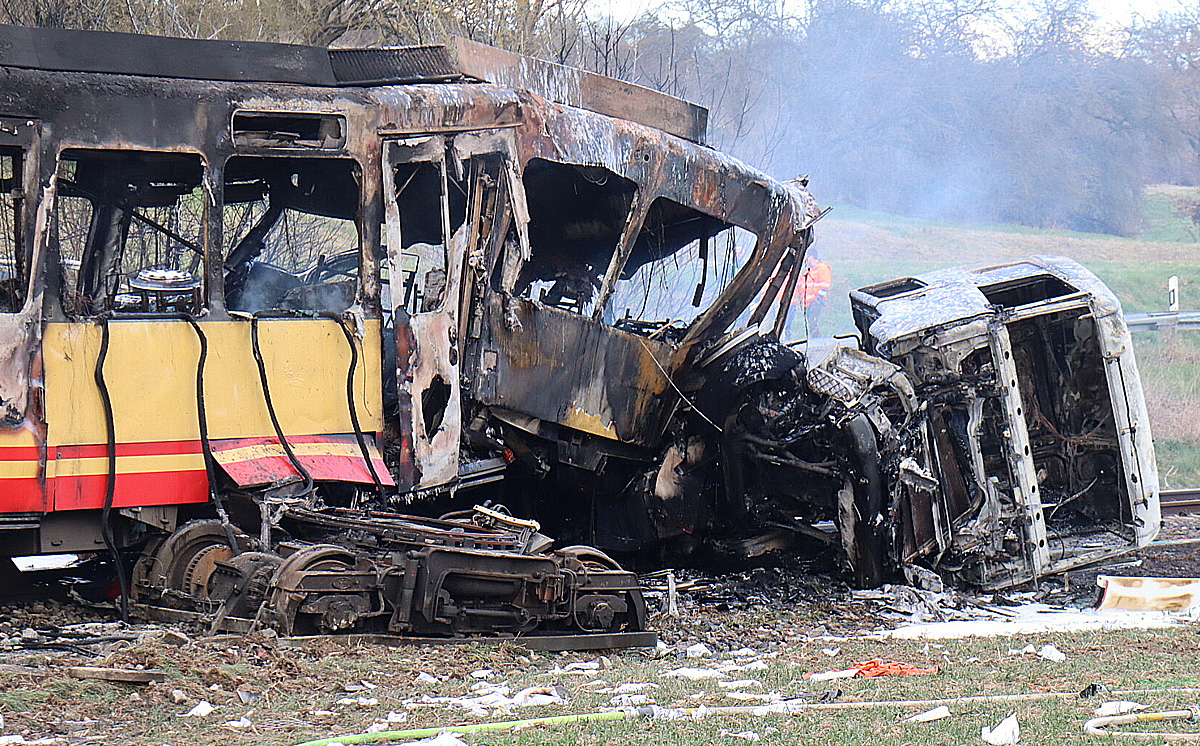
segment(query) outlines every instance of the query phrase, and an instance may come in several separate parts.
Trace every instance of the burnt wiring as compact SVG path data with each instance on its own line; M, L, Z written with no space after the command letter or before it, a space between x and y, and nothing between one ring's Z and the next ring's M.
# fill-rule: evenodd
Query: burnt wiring
M386 500L385 489L378 475L363 433L357 414L354 391L354 382L359 356L353 332L349 328L344 317L332 313L327 316L337 321L345 337L351 353L351 358L348 370L346 388L349 416L360 451L373 482L377 493L381 501Z
M278 420L271 400L265 366L258 341L257 324L260 318L269 317L292 318L299 316L330 319L338 324L349 346L350 356L346 382L346 398L350 420L361 455L380 499L385 499L386 489L377 472L358 417L354 385L359 359L358 349L353 332L349 327L343 315L328 311L288 312L273 311L262 311L252 315L251 338L264 395L276 434L293 465L306 481L305 492L311 491L313 482L311 476L295 456L291 446L287 441Z
M288 441L279 422L277 414L271 396L265 362L262 355L258 332L259 314L251 315L251 336L252 352L258 369L260 382L266 406L274 429L282 447L289 460L304 481L304 487L301 494L312 494L314 484L311 475L296 455L291 445Z
M217 513L231 548L236 555L239 546L234 529L227 512L221 495L217 488L213 454L208 430L204 386L204 378L208 349L207 337L194 317L190 314L181 314L181 318L187 321L196 334L200 348L197 366L196 389L196 397L199 433L211 500Z
M105 416L107 462L105 496L101 516L102 539L115 567L120 593L119 604L122 620L128 620L128 605L129 585L120 553L116 545L111 514L114 502L117 472L116 461L116 441L114 413L110 395L104 375L104 364L106 360L110 342L109 316L105 314L96 319L101 328L101 341L94 370L94 376L99 392Z
M686 396L682 390L677 386L668 373L654 355L645 342L640 339L638 340L667 382L678 395L688 408L695 412L718 432L723 432L722 428L719 426L702 411L698 408L694 402Z

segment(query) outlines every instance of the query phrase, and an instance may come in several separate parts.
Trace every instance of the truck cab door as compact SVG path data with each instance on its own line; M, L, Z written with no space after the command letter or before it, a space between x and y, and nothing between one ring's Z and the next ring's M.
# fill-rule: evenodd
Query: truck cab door
M457 477L461 431L459 300L463 261L467 243L466 202L447 135L424 135L384 141L383 159L386 258L390 289L385 304L391 313L394 330L401 453L399 483L401 490L430 488L451 483Z

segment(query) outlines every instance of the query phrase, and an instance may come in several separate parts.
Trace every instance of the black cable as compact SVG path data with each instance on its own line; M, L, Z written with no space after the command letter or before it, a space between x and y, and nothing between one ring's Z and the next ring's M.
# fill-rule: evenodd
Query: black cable
M209 488L209 494L220 519L231 548L236 555L239 547L234 529L230 521L221 496L217 489L214 461L208 431L204 390L204 377L208 348L206 336L193 316L189 314L182 314L183 318L188 322L197 335L200 347L196 383L196 395L199 431Z
M358 361L358 352L353 333L346 323L344 317L331 313L330 317L338 322L350 347L351 357L347 378L347 400L350 418L358 445L378 494L381 500L386 499L384 487L377 473L368 448L357 416L354 392L354 378Z
M259 315L254 313L251 318L251 332L252 350L258 369L261 387L268 412L274 428L282 447L293 466L305 481L304 493L310 493L313 488L313 479L296 455L286 438L277 417L270 393L266 368L259 342L258 329Z
M128 620L128 582L122 560L116 545L111 518L111 513L115 496L116 468L116 444L115 423L110 394L105 381L103 369L110 341L109 319L107 315L101 315L97 320L101 327L102 333L101 344L94 371L94 377L99 390L105 416L107 447L107 474L105 500L101 515L102 535L105 545L116 568L120 594L120 607L122 619Z

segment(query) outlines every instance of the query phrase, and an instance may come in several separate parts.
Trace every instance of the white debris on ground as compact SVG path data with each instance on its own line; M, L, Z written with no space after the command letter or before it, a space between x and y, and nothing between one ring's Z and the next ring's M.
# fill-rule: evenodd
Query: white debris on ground
M685 653L686 657L693 658L711 657L715 654L710 647L703 643L697 643L686 648Z
M601 668L611 668L611 662L602 656L600 659L589 661L578 661L567 664L564 668L557 665L551 670L541 675L545 676L558 675L567 675L598 676ZM603 665L607 660L608 666Z
M732 732L725 729L721 729L720 734L723 737L728 737L737 738L752 742L758 742L762 740L760 734L754 731L750 730L736 732Z
M1010 593L1001 600L988 603L978 597L949 590L934 591L899 585L885 585L877 589L850 591L851 599L871 603L873 616L900 624L892 629L883 629L866 635L873 639L954 639L971 636L1001 636L1058 632L1097 631L1124 629L1152 629L1165 628L1197 618L1200 612L1127 611L1087 609L1044 603L1045 594L1037 591Z
M652 688L656 688L658 684L650 682L630 682L611 687L607 686L594 690L598 693L603 694L625 694L640 693ZM586 686L587 684L581 685Z
M626 694L624 695L617 695L611 698L607 704L611 707L633 707L642 706L655 703L649 695L643 694Z
M398 713L394 711L390 711L384 718L378 719L368 726L365 732L370 733L377 733L396 730L398 725L402 724L407 721L409 715L405 712Z
M724 678L727 674L720 670L709 668L685 667L679 667L659 674L660 677L669 678L683 678L694 681L713 678Z
M762 686L762 682L755 679L740 679L740 680L724 682L726 681L717 682L718 686L725 689L738 689L748 687L755 687Z
M429 696L404 701L405 709L411 709L434 706L444 706L462 709L475 716L486 716L494 711L508 712L515 708L532 707L566 703L568 696L566 689L560 686L550 687L530 687L519 691L510 697L511 688L507 685L500 685L481 682L470 687L475 697Z
M216 708L206 700L200 700L192 709L185 713L180 714L180 717L206 717L212 713Z
M1159 629L1171 627L1186 621L1186 617L1180 617L1161 612L1101 612L1090 610L1067 610L1038 603L1033 603L1012 609L1012 615L1003 619L991 618L902 625L894 629L880 631L867 636L878 640L955 639L966 637L982 637L1042 634L1054 632L1104 631L1122 629Z
M943 705L938 707L919 713L903 719L902 722L922 723L935 721L951 717L951 712L947 706Z
M1105 717L1125 714L1145 710L1149 708L1145 705L1130 701L1111 701L1102 704L1093 711L1096 717Z
M1020 728L1015 713L1009 715L995 726L991 728L984 726L981 732L981 737L984 741L992 746L1010 746L1020 741Z
M1022 648L1010 648L1007 652L1008 655L1036 655L1041 658L1054 662L1064 662L1068 657L1052 644L1045 644L1040 649L1031 643Z

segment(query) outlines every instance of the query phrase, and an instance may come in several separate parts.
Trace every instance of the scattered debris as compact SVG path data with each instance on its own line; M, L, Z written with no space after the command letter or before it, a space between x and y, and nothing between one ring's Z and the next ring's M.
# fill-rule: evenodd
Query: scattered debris
M629 682L607 689L602 689L596 690L600 693L629 694L632 693L638 693L652 688L656 688L658 684L650 682ZM725 685L725 682L720 682L721 687Z
M992 746L1010 746L1020 741L1020 728L1015 713L1009 715L992 728L984 726L981 732L981 736L984 741Z
M1200 608L1200 578L1135 577L1099 575L1096 580L1097 585L1105 590L1097 608L1103 611L1118 610L1123 611L1191 612Z
M909 722L920 723L931 722L951 717L951 712L947 706L943 705L905 718L901 722Z
M1138 703L1130 701L1113 701L1106 702L1094 709L1094 714L1100 717L1104 717L1123 714L1140 711L1148 709L1148 706Z
M862 663L855 664L853 667L861 677L868 678L886 676L909 676L938 674L940 669L936 666L931 668L920 668L907 663L893 661L873 659Z
M937 667L927 668L921 668L902 662L874 659L856 664L848 669L803 674L806 680L817 681L823 681L847 678L869 678L885 676L907 676L936 674L941 670Z
M677 678L683 678L691 680L700 680L714 678L724 678L726 674L722 671L715 669L707 668L685 667L681 667L661 673L660 677Z
M182 717L206 717L212 713L216 708L206 700L201 700L189 711L180 715Z
M710 657L714 655L713 651L705 643L697 643L686 648L685 653L686 657L693 658Z
M721 681L717 682L718 686L725 689L738 689L748 687L762 687L762 682L755 679L741 679L743 680L729 681Z
M157 670L137 670L81 666L74 666L67 669L68 675L74 678L136 683L149 683L166 681L166 672Z
M853 678L859 675L859 671L855 668L849 668L851 669L835 670L813 673L805 673L803 677L804 679L817 682L840 679Z

